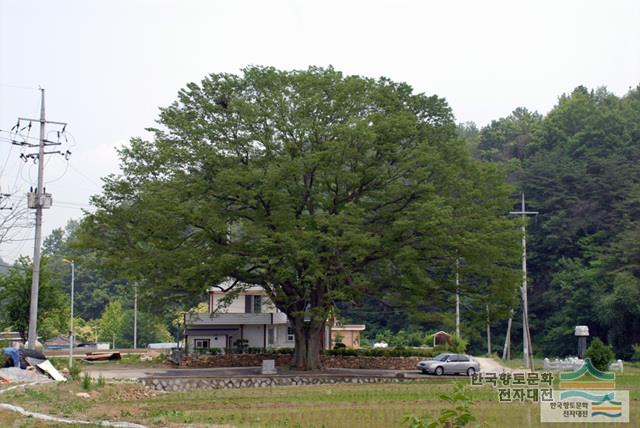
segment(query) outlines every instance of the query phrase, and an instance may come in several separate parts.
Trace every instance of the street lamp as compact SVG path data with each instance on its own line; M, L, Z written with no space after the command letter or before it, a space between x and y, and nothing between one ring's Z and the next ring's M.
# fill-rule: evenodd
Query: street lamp
M71 265L71 294L70 317L70 330L69 347L68 366L70 370L72 366L73 353L74 343L74 288L75 266L74 261L63 257L63 263Z

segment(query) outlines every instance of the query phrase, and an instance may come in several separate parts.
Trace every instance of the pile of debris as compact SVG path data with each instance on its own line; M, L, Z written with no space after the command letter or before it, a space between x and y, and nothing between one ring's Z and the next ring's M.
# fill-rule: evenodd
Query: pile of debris
M91 363L109 361L120 360L122 355L118 352L88 352L81 362L87 363Z
M27 349L4 348L1 353L4 357L5 361L2 368L0 368L0 383L4 384L16 382L41 382L48 381L50 378L56 381L65 381L66 379L51 363L43 353L38 351Z

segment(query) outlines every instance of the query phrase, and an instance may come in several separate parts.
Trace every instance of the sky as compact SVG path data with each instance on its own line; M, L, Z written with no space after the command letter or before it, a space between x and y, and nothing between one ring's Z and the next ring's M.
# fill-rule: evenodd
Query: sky
M581 84L591 88L604 86L619 96L640 83L640 2L636 0L436 1L230 0L106 0L0 0L0 193L10 194L0 206L14 207L14 211L0 210L0 220L25 208L27 190L37 182L37 164L21 161L19 155L31 152L11 144L8 132L19 117L40 117L40 87L45 88L47 120L67 122L68 140L58 147L73 152L68 161L58 155L47 156L45 172L46 191L53 194L53 207L44 212L44 236L90 209L89 197L101 191L101 177L118 172L117 149L136 136L146 137L145 127L154 126L160 107L169 105L188 82L197 82L210 73L226 72L237 73L246 65L269 65L284 69L304 69L310 65L331 66L346 73L373 77L384 76L409 83L416 92L445 96L459 122L473 121L481 127L521 106L546 114L561 95ZM12 230L11 241L0 242L0 258L12 263L19 255L33 255L33 210ZM39 136L35 125L28 136Z

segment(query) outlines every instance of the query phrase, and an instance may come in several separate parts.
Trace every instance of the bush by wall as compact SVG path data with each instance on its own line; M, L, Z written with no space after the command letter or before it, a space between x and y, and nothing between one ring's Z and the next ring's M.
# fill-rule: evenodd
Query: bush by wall
M592 364L600 371L607 371L610 363L614 360L615 356L611 345L606 345L597 337L592 340L592 341L586 352L585 357L591 359Z
M431 358L444 351L435 348L423 349L397 347L384 349L380 348L360 349L339 348L321 351L323 355L338 356L352 356L375 357L416 357Z

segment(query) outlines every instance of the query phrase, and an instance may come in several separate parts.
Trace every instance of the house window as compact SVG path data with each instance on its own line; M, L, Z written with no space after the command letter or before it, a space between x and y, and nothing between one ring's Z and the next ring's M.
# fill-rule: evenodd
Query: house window
M210 339L195 339L194 342L194 348L197 349L209 349L210 347Z
M288 326L287 331L287 341L293 341L295 340L295 336L294 329L290 326Z
M258 295L245 295L245 313L262 313L262 296Z

